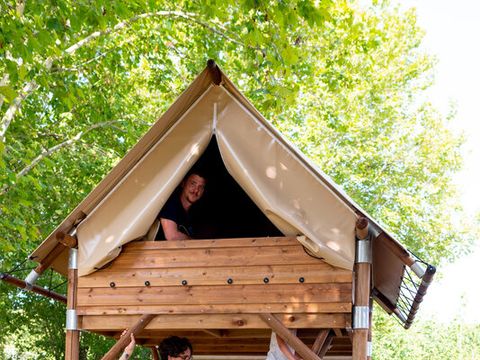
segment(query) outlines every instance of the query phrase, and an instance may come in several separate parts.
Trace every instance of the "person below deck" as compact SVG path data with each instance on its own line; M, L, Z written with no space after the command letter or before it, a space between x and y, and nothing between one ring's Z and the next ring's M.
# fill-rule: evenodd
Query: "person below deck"
M175 336L171 336L164 339L160 344L158 348L160 355L160 360L191 360L193 353L193 348L190 342L187 338L182 338ZM130 336L131 340L129 344L126 347L119 360L126 360L130 359L134 351L136 343L135 337L132 333ZM126 329L122 335L122 336L126 333Z

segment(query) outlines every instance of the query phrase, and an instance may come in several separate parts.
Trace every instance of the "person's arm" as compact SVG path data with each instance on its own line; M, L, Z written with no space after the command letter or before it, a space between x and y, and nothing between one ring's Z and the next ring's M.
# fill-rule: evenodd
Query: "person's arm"
M132 355L135 348L136 341L134 336L133 333L130 335L131 339L130 343L128 344L124 350L124 351L119 359L120 360L125 360L130 359L130 358Z
M178 230L178 226L177 223L172 220L164 218L160 218L160 222L165 236L166 240L183 240L192 239L188 235Z
M302 360L302 358L292 353L290 349L286 343L281 337L276 334L276 337L278 345L279 348L282 352L287 358L289 360Z

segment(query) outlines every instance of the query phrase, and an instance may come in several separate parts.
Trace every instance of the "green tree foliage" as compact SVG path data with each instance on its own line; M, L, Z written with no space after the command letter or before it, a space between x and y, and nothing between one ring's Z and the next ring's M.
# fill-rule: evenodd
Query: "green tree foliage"
M314 0L268 1L250 0L165 1L161 0L105 1L2 1L0 7L0 267L4 271L25 258L88 193L181 93L210 58L215 59L258 109L338 183L363 207L402 241L429 261L437 263L443 258L453 259L467 249L469 237L454 226L453 210L457 208L450 178L460 167L459 147L462 141L448 129L447 120L421 99L421 92L430 85L433 60L419 50L422 36L413 12L402 13L385 3L376 3L366 11L350 1ZM36 347L42 358L60 358L63 350L63 311L60 306L2 285L0 327L7 330L23 344ZM87 336L81 345L90 358L96 358L105 348ZM9 338L1 337L0 346L9 342ZM54 276L53 284L63 280Z
M480 359L480 324L466 324L456 319L450 323L445 323L432 319L417 319L412 328L406 331L398 324L387 319L387 314L376 310L375 321L375 327L373 333L373 360L409 359L430 360L430 359L443 360L451 360Z

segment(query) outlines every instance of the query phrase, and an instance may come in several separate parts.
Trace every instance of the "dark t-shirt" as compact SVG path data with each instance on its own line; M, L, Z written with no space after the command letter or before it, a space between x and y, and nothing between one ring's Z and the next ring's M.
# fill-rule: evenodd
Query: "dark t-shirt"
M177 229L182 232L191 237L192 237L192 225L190 217L183 207L180 200L180 195L178 192L174 192L167 201L161 210L157 218L162 219L160 218L168 219L174 221L177 225ZM161 224L154 240L165 240L166 238Z

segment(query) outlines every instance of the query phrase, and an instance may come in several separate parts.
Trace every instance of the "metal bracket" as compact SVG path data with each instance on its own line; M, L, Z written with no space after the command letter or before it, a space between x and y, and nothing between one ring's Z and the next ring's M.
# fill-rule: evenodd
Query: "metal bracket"
M68 230L68 235L73 236L71 237L76 237L77 229L77 228L75 225L69 232Z
M354 306L353 309L353 329L368 329L369 327L369 313L370 311L369 306Z
M78 250L74 248L71 248L69 251L69 263L68 268L71 269L78 269Z
M78 318L77 313L75 309L67 309L66 314L66 330L78 330Z
M41 275L34 270L32 270L25 279L26 286L25 287L26 290L31 290L33 286L37 280L40 276Z
M426 271L426 269L417 261L415 261L410 267L413 272L420 278L422 278L424 275Z
M356 257L355 262L358 263L372 263L371 247L371 243L370 239L365 239L361 240L357 240L356 243Z

